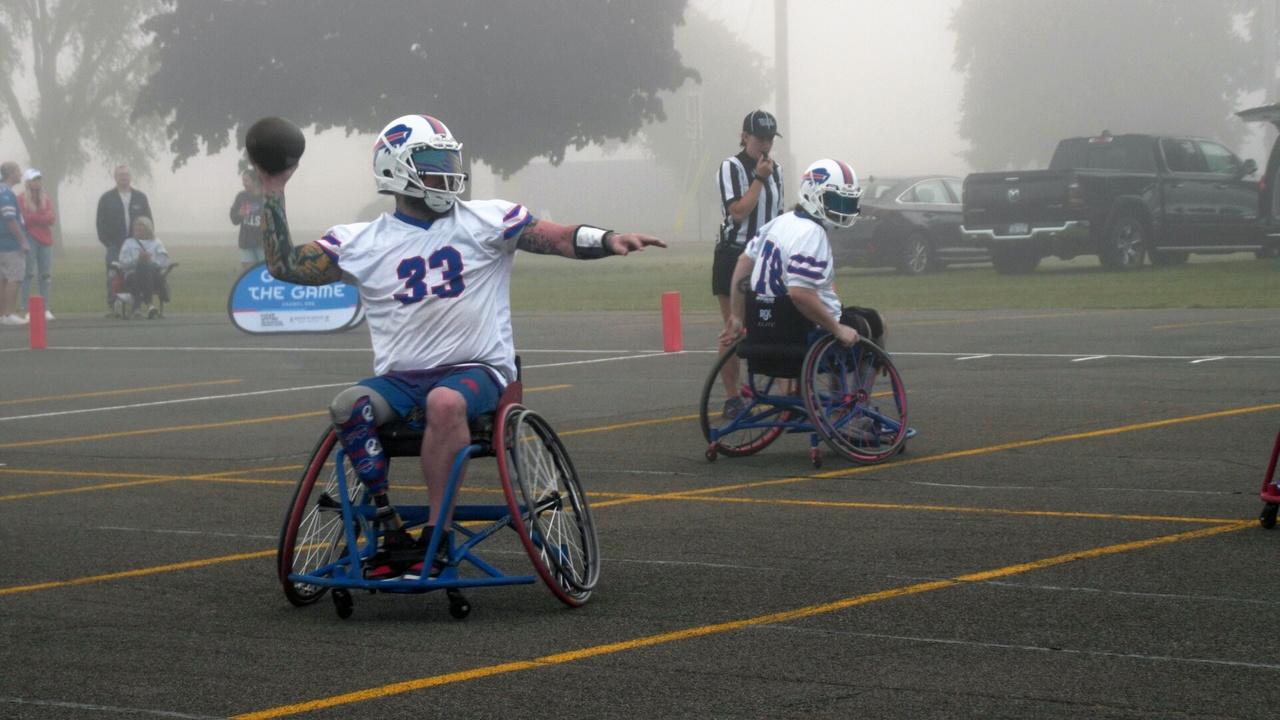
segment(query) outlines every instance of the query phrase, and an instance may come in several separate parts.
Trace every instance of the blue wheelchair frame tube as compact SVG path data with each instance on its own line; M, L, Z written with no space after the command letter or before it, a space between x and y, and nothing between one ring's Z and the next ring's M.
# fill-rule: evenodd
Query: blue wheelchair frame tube
M330 587L370 589L391 592L424 592L438 589L521 584L533 584L537 579L531 575L507 575L474 554L472 550L493 534L511 525L511 515L506 505L464 505L454 508L451 531L442 524L435 526L424 556L424 572L418 579L368 580L362 574L363 554L356 535L356 522L372 524L374 509L366 492L362 490L359 505L353 504L348 489L344 450L340 447L335 451L335 469L347 549L343 556L309 574L290 573L288 578L291 582ZM471 444L459 451L454 459L441 506L450 507L457 492L462 470L470 458L485 452L481 445ZM397 508L406 524L412 526L425 524L430 507L422 505L405 505ZM429 577L429 564L442 543L447 551L451 562L437 577ZM488 576L459 578L457 565L464 560ZM461 527L458 523L467 521L492 521L489 526L476 531ZM365 531L365 543L371 555L376 549L377 535ZM467 538L459 545L454 545L454 531Z

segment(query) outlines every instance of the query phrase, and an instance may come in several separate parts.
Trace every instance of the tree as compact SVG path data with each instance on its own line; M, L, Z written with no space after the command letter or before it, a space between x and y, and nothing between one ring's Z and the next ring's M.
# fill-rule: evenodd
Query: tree
M693 73L682 65L673 43L674 27L681 22L685 0L477 0L465 3L442 0L271 0L225 0L214 5L204 0L172 0L167 10L148 22L159 66L140 96L139 112L164 118L177 164L202 150L213 153L237 140L262 115L279 115L319 131L336 127L351 132L375 132L397 115L419 112L437 115L457 132L469 155L507 176L538 155L560 162L567 148L631 137L646 121L665 118L658 91L674 89Z
M1238 4L1194 0L963 0L953 16L951 28L956 31L955 68L966 76L958 132L971 143L966 157L976 170L1047 164L1058 139L1103 131L1193 134L1213 137L1237 144L1245 130L1232 115L1240 93L1257 85L1257 65L1251 62L1247 38L1239 32Z
M130 118L138 88L151 71L149 50L139 24L159 7L157 0L117 0L109 3L90 0L3 0L0 4L0 122L11 122L27 151L29 163L43 172L45 191L57 202L59 184L80 174L94 152L113 161L129 163L145 174L160 124L153 120ZM21 85L32 86L35 98L26 97ZM19 51L27 41L30 53Z

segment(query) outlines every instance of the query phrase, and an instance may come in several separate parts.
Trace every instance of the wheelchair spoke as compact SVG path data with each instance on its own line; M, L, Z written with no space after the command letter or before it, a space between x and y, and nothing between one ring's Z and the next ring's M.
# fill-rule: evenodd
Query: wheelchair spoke
M895 453L907 437L905 388L887 355L872 343L864 340L849 348L841 346L831 337L814 344L806 361L804 399L815 428L833 449L857 462L880 462Z

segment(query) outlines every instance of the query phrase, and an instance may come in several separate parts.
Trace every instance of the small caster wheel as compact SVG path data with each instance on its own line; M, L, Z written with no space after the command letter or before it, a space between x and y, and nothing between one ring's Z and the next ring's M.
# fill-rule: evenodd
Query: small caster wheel
M822 456L820 451L816 449L811 449L809 455L811 463L815 469L822 467Z
M353 601L349 591L345 589L335 589L332 593L336 613L340 619L347 619L352 615L353 609Z
M718 455L717 445L713 442L706 450L704 454L705 457L708 462L715 462Z
M457 620L465 619L469 614L471 610L471 606L464 596L457 590L453 588L446 590L449 602L449 612L452 617Z
M907 447L906 443L904 442L900 446L896 453L896 454L900 455L905 454Z
M1259 521L1262 528L1267 529L1271 529L1276 526L1277 518L1277 513L1280 509L1280 505L1273 503L1266 503L1259 517Z

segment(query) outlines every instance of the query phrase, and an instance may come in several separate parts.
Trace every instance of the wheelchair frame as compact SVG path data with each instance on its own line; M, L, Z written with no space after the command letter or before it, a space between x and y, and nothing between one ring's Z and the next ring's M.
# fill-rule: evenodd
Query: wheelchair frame
M296 489L283 525L277 556L278 574L288 600L297 607L312 604L330 590L339 618L352 615L352 588L373 592L418 593L446 590L451 615L460 620L470 613L470 604L461 593L461 588L535 583L540 577L556 597L571 608L587 602L599 578L598 543L586 498L567 452L547 421L520 403L520 383L511 383L488 427L473 428L471 443L456 454L441 504L449 508L458 494L462 470L472 458L496 455L505 504L455 506L450 526L437 525L428 541L420 578L369 579L364 576L364 562L376 552L380 541L371 498L354 476L334 430L329 427L321 436ZM535 575L508 575L474 552L481 543L507 527L515 531L534 566ZM389 457L418 457L422 433L397 422L378 428ZM396 505L407 530L425 526L429 505ZM563 542L564 523L542 521L545 513L557 517L572 513L570 542ZM315 487L332 453L334 469L320 495L312 502ZM447 552L447 564L433 577L427 570L441 547ZM465 566L479 571L479 576L460 573ZM546 451L542 458L525 458L525 454ZM550 479L550 491L538 493ZM488 523L478 529L463 524ZM552 471L556 478L537 477Z

